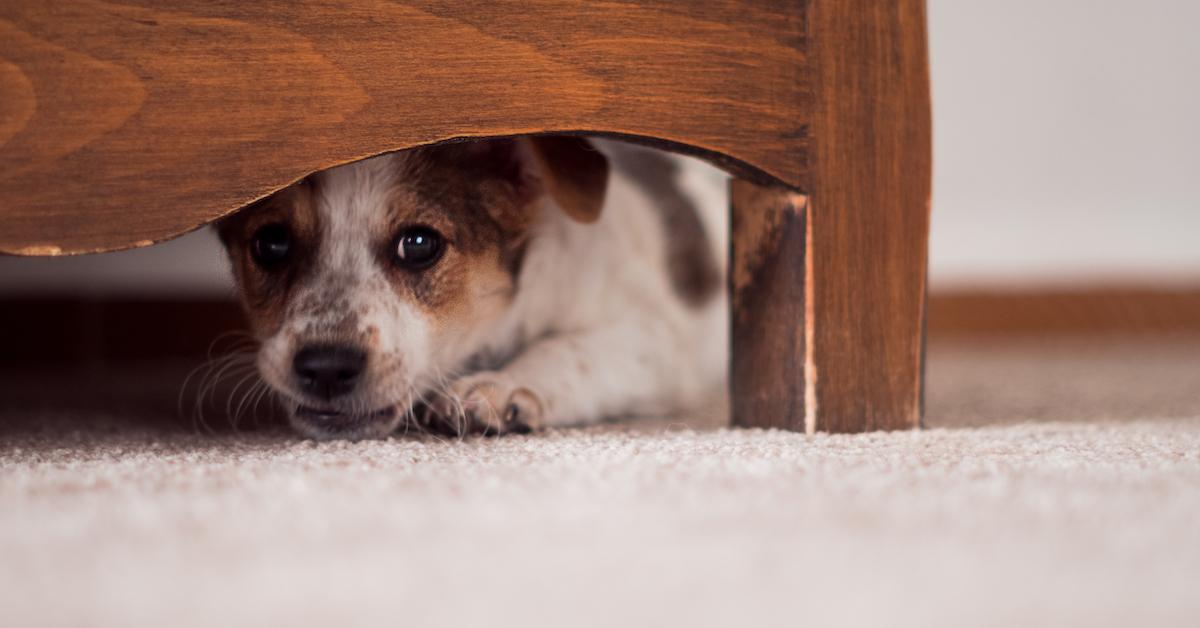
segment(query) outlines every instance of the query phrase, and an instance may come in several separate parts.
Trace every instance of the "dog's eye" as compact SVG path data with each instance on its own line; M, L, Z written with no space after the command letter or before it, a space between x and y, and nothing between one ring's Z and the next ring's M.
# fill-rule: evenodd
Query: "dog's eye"
M426 268L432 265L439 260L444 249L444 241L441 234L429 227L423 226L415 226L404 229L398 234L395 245L395 261L399 266L412 270L418 270Z
M265 269L271 269L286 261L291 249L291 235L287 227L281 224L271 224L259 228L253 236L251 250L254 260Z

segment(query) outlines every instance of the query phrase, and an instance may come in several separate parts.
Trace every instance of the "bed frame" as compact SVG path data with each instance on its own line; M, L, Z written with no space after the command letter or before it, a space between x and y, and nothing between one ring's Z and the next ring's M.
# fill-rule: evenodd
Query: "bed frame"
M122 0L118 2L9 0L0 4L0 252L19 255L70 255L145 246L191 231L320 169L398 149L465 138L538 133L604 134L703 157L732 173L732 398L735 424L804 431L854 432L918 427L921 421L927 244L931 179L930 111L924 0L571 0L469 1L364 0L217 2L202 0Z

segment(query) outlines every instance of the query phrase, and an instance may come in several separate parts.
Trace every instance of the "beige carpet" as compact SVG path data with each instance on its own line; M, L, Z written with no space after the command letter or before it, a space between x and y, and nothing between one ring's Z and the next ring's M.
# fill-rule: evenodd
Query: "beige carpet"
M714 428L712 418L460 442L399 437L385 442L312 444L271 426L239 432L198 433L172 417L178 378L163 371L72 378L63 384L29 375L0 377L0 624L7 626L341 626L370 624L404 626L756 626L1200 626L1200 338L1077 343L1030 342L1011 346L936 343L930 347L929 429L916 433L821 436Z

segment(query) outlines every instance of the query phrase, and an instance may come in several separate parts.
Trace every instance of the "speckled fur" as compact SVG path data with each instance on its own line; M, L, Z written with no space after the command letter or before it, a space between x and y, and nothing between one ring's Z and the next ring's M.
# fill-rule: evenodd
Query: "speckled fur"
M466 147L443 147L384 155L319 173L223 223L221 227L248 312L262 341L257 363L266 382L298 405L306 401L290 377L291 356L303 344L317 342L350 343L366 348L370 364L356 392L336 404L345 412L369 413L388 406L399 409L391 419L336 433L302 421L296 427L314 437L378 437L395 430L417 404L462 432L473 426L502 434L515 419L523 427L578 425L613 417L673 412L700 403L724 376L726 341L725 298L718 290L706 299L681 299L672 281L665 228L643 186L613 175L599 219L586 224L572 218L546 193L522 202L484 171L468 166ZM248 242L257 227L282 218L294 225L300 257L282 276L269 277L249 260ZM387 262L397 229L410 224L426 224L445 234L449 244L442 260L426 271L413 274ZM713 263L723 274L724 208L709 206L702 213ZM708 188L704 197L719 198L723 177L703 166L684 168L685 189Z

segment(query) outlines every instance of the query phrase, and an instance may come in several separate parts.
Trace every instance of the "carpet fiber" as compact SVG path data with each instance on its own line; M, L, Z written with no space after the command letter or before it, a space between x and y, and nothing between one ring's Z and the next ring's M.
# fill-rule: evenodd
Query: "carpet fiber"
M313 444L273 426L208 435L170 418L178 380L161 373L82 377L66 386L4 377L0 425L0 619L5 626L396 625L623 626L839 625L844 626L1197 626L1200 619L1200 341L1195 337L1095 343L932 344L929 354L928 429L920 432L839 436L721 429L721 403L710 415L497 439L454 441L405 437L379 442Z

